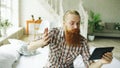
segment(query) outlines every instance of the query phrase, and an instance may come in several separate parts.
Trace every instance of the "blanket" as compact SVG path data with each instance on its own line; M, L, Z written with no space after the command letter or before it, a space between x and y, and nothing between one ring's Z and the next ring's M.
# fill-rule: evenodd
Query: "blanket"
M43 48L39 48L35 51L39 52L38 54L29 56L22 56L16 51L21 47L19 47L16 45L10 44L6 44L8 45L1 46L0 49L0 68L43 68L43 66L47 63L48 59L49 51L49 47L47 46ZM103 68L120 68L120 61L119 61L114 57L112 62L110 64L106 64L101 67ZM74 61L74 67L77 68L85 68L84 65L83 60L82 62L82 57L79 55ZM92 53L92 51L93 51L95 47L90 47L90 53Z

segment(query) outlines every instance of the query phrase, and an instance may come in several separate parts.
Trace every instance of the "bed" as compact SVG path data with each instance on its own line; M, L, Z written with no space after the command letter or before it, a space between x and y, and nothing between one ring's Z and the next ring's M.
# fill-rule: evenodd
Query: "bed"
M20 55L18 51L19 51L19 50L23 45L20 43L24 43L20 40L14 40L16 39L12 40L13 41L9 43L11 44L7 44L0 47L0 68L43 68L43 67L47 62L49 51L49 50L48 46L47 46L43 48L38 48L35 52L35 54L27 56ZM104 67L101 68L120 68L120 61L119 61L114 57L112 62L110 64L106 64L102 66ZM74 60L74 67L77 68L85 68L84 65L83 61L81 61L82 59L80 55ZM92 53L92 51L93 51L95 47L90 47L90 53Z

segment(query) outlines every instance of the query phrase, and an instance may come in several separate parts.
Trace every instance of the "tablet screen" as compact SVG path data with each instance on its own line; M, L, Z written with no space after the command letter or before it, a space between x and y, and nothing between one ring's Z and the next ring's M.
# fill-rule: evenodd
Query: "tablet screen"
M101 59L103 54L107 52L111 52L114 48L115 47L98 47L100 48L95 48L95 49L89 59L90 60L92 60Z

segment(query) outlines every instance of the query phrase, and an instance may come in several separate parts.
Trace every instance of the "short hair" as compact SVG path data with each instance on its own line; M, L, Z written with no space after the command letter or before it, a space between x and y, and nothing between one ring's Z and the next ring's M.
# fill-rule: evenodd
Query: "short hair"
M70 14L78 15L80 18L80 15L78 11L74 10L69 10L67 11L66 11L63 17L63 21L67 20L66 19L66 16Z

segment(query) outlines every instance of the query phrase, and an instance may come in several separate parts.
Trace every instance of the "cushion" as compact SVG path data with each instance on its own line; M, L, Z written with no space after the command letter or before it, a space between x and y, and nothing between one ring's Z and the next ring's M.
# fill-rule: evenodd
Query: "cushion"
M18 60L18 59L20 56L18 52L16 50L16 46L12 46L11 44L6 44L8 45L4 45L0 47L0 68L12 68L13 63Z
M37 50L32 51L28 51L27 48L28 44L25 42L21 40L15 39L8 39L9 42L14 45L18 46L17 51L22 55L26 56L30 56L38 54L39 53L35 51Z

